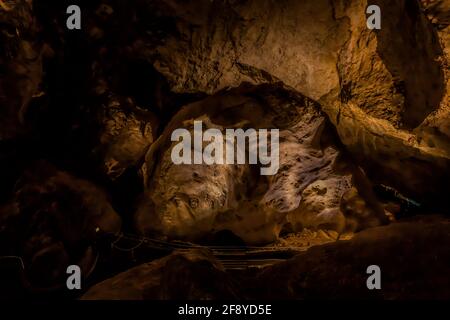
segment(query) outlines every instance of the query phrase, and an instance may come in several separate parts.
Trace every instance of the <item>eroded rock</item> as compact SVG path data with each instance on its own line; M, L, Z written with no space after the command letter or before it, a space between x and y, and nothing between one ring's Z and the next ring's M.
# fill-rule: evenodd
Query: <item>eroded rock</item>
M208 234L228 229L248 243L263 243L275 240L285 223L293 225L295 231L307 227L313 228L325 227L341 231L346 228L346 218L339 208L342 195L353 186L353 167L339 159L340 149L331 140L332 133L327 130L328 123L315 102L281 85L264 85L255 87L247 84L237 89L223 91L202 101L185 106L172 120L146 156L147 161L143 169L146 191L135 217L136 228L142 233L163 235L172 238L197 240ZM258 165L220 164L185 164L175 165L171 158L172 149L178 143L170 141L172 132L178 128L185 128L191 131L195 120L202 120L206 128L216 128L223 131L228 128L244 128L265 129L276 128L280 129L279 170L274 176L261 176ZM371 211L379 222L383 220L382 214Z
M207 251L199 250L176 252L164 258L140 265L117 275L98 284L89 289L82 297L83 300L142 300L146 299L181 300L237 299L239 295L237 286L225 272L222 265Z
M433 216L435 217L418 217L409 221L404 221L386 226L373 228L360 232L350 240L336 242L314 247L290 260L265 269L256 279L256 283L265 284L250 291L259 298L270 299L300 299L311 298L332 299L384 299L388 300L399 299L445 299L450 296L448 274L449 270L450 252L448 246L450 222L446 217ZM368 275L366 271L369 265L378 265L381 270L381 290L368 290L366 284Z
M365 167L369 176L378 182L392 185L412 197L438 207L445 207L443 190L449 177L448 92L447 32L442 28L446 23L447 11L445 2L426 7L437 16L429 21L419 2L402 0L369 2L382 8L382 30L368 30L366 24L367 1L311 1L299 1L273 2L269 1L225 2L204 0L196 2L156 2L141 11L158 9L159 18L177 22L163 32L158 33L160 42L158 46L149 45L142 41L135 43L135 49L165 77L175 92L216 92L226 87L236 87L243 81L262 83L281 81L303 94L319 101L335 126L342 141ZM433 19L444 21L438 24L433 24Z
M41 163L25 173L16 186L15 196L12 203L2 208L0 218L0 249L3 255L16 255L23 258L27 274L33 288L49 288L65 284L67 266L71 264L79 264L86 276L95 264L96 254L92 246L98 233L105 232L110 232L114 233L120 231L121 220L109 203L106 194L100 189L89 182L76 178L65 172L59 171L47 164Z
M21 0L4 3L0 10L0 23L2 26L0 33L0 63L1 67L0 74L0 119L1 123L0 136L0 140L7 140L25 132L24 120L27 109L33 98L42 94L40 86L43 78L42 59L45 50L43 45L36 41L37 27L33 17L32 5L29 1Z
M139 108L131 100L111 95L107 103L102 106L97 114L99 123L101 128L99 135L99 142L94 151L98 154L101 160L103 172L113 180L122 175L127 168L138 166L139 161L143 158L149 147L154 141L156 135L158 122L155 116L150 111Z

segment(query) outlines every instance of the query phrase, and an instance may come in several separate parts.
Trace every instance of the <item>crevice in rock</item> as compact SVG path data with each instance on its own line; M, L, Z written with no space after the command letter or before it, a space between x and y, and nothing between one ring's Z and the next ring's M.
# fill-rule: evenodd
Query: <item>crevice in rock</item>
M380 6L384 18L393 15L399 16L396 20L382 19L382 29L375 31L378 42L377 51L394 79L399 92L405 96L405 104L402 113L403 128L411 129L417 127L427 116L438 108L445 93L444 74L438 59L443 55L443 51L439 43L437 34L429 21L421 12L420 4L416 1L391 1L379 0L372 3Z

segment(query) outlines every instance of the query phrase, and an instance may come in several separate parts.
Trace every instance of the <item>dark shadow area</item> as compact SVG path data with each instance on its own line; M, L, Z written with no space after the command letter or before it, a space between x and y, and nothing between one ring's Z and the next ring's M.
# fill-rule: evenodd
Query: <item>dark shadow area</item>
M382 17L395 16L399 19L382 19L381 30L376 30L378 41L378 52L394 79L398 92L405 96L405 109L403 113L403 126L409 129L417 127L429 114L437 109L445 92L444 75L438 59L442 54L442 49L435 31L430 22L421 12L421 8L418 2L406 0L400 1L377 0L372 3L381 6Z

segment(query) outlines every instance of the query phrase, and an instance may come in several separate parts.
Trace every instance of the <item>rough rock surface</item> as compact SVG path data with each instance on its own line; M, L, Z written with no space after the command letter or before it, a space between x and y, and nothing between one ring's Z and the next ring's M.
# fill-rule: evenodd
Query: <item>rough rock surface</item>
M364 16L356 14L363 8L356 4L345 9L342 14L349 14L351 25L351 35L346 45L339 53L338 68L340 79L340 95L339 99L324 103L324 109L336 126L342 142L364 163L370 176L376 181L387 182L418 200L436 204L440 202L444 203L442 189L448 177L449 161L449 139L441 132L430 128L430 118L448 108L448 101L446 97L445 56L442 48L444 44L438 40L436 30L426 18L416 1L375 1L382 8L383 22L382 29L377 32L370 32L366 29ZM399 29L396 21L404 21ZM441 172L437 176L431 173Z
M255 83L281 81L307 96L319 101L335 126L342 141L363 162L370 176L379 182L393 185L409 195L430 203L444 202L442 190L448 178L450 154L448 128L448 60L448 33L445 27L448 7L445 2L430 8L438 12L436 19L442 19L442 24L433 25L418 2L402 0L389 1L383 0L371 2L381 7L383 23L380 31L367 30L365 10L368 1L285 1L281 2L263 1L229 2L203 0L196 2L171 1L162 3L156 2L142 9L154 12L156 7L160 19L175 21L174 28L159 34L161 42L158 46L146 45L144 41L135 42L135 49L167 79L172 89L178 92L201 92L213 93L226 87L239 85L243 80Z
M136 300L151 299L174 300L200 300L223 299L238 299L236 283L224 271L222 265L207 251L197 250L178 251L164 258L140 265L104 281L92 287L82 296L82 300Z
M44 163L40 163L25 173L16 186L15 196L12 202L0 210L0 255L16 255L23 258L27 274L32 286L48 288L53 286L65 284L67 266L74 263L79 264L87 275L95 260L95 254L92 250L91 246L95 240L97 232L119 232L121 225L121 220L109 203L106 194L100 189L89 182L75 178L69 174L58 170Z
M33 14L31 2L18 0L5 3L0 10L0 23L2 26L0 33L0 63L1 67L0 76L0 141L12 138L24 132L24 116L29 105L33 98L41 94L40 87L43 75L42 57L44 53L44 49L42 45L38 44L35 38L37 31L37 27L32 18Z
M432 208L449 211L448 182L450 178L450 108L449 104L450 8L449 0L194 0L80 0L83 12L82 31L66 30L66 1L24 0L0 0L0 255L22 255L32 284L41 288L62 284L67 263L78 263L87 274L96 257L92 245L96 230L117 232L123 222L132 232L195 240L215 234L235 243L267 243L288 232L300 232L299 243L316 244L335 239L316 229L333 229L332 235L376 226L387 219L367 177L384 191L391 190L394 198L384 209L404 216L410 203L428 214ZM370 297L365 287L365 266L381 260L386 290L373 297L448 297L448 267L448 220L442 219L435 222L418 220L365 231L349 242L339 242L308 251L292 261L265 271L252 286L258 289L254 297ZM274 177L261 177L258 166L173 166L170 160L170 133L181 126L191 130L193 121L202 119L207 127L222 129L230 127L281 128L280 169ZM235 297L217 262L202 253L179 253L117 276L120 282L125 279L123 298ZM381 7L382 29L370 31L366 28L366 5L375 3ZM36 159L46 159L71 174L41 164L18 178ZM142 167L145 188L141 203L135 204L136 195L142 191L135 168ZM103 185L124 219L120 220L104 192L87 180ZM139 282L141 270L146 277L153 273L148 293ZM197 275L210 274L217 286L213 290ZM200 286L193 289L186 283L179 273ZM97 292L105 297L111 282ZM129 223L135 211L135 228ZM121 292L112 290L114 297L122 297ZM179 263L189 271L176 269ZM179 283L187 284L179 293Z
M412 220L364 230L351 239L315 246L289 260L267 268L254 275L244 274L232 276L226 274L220 264L207 252L199 251L177 252L167 257L135 267L93 286L82 298L88 300L101 299L183 299L222 299L242 297L249 299L355 299L361 300L376 299L448 299L450 295L448 275L450 263L450 251L448 247L450 224L449 219L435 216L429 217L417 217ZM382 290L368 290L366 285L368 265L377 264L381 269L381 282Z
M115 179L122 175L126 169L137 165L144 156L149 147L153 142L156 135L157 125L157 119L151 112L138 108L132 101L113 96L110 96L107 103L103 104L98 113L97 118L101 128L99 136L99 142L94 151L98 154L101 159L103 172L112 179Z
M227 90L182 108L174 117L156 143L152 145L143 169L146 186L144 198L136 214L135 223L138 230L145 234L156 234L191 240L196 240L208 234L228 229L248 243L263 243L275 240L284 225L289 222L295 232L306 228L325 227L340 231L346 228L346 218L340 208L340 200L343 194L353 186L352 176L356 169L339 159L339 147L333 143L333 135L326 119L313 101L279 84L258 86L244 85L236 89ZM201 120L205 127L222 130L233 128L280 129L279 170L274 176L261 176L257 166L235 164L217 165L184 164L176 165L171 160L172 149L177 143L170 140L173 129L186 128L192 131L193 120ZM383 222L383 215L373 202L373 207L367 211L378 223Z
M364 299L448 299L450 295L450 284L447 276L450 271L450 250L448 246L450 226L450 220L442 217L420 217L413 220L370 229L360 232L351 240L341 241L314 247L290 260L268 268L253 280L256 285L249 295L256 298L273 299L302 299L306 298L337 299L349 298ZM374 264L381 268L381 290L368 290L366 286L367 275L366 271L367 267Z
M335 126L342 142L357 158L370 178L377 182L387 184L418 200L442 208L446 205L445 187L449 177L448 76L448 4L444 1L375 1L382 9L382 30L367 31L365 10L368 1L319 0L295 1L199 1L138 1L128 7L114 1L92 1L86 14L86 26L77 38L64 34L69 46L85 45L88 49L80 57L56 55L52 63L68 65L64 70L74 80L87 78L80 91L90 84L94 95L101 96L110 92L128 102L130 98L143 109L133 108L129 114L125 103L108 101L102 108L95 104L93 108L102 109L100 143L94 146L100 154L105 172L114 179L130 166L134 166L150 144L157 129L150 116L141 116L149 110L156 114L160 111L168 118L158 120L164 125L185 94L214 94L225 88L238 87L244 80L254 84L283 82L294 90L317 101ZM36 26L18 23L21 16L32 14L30 5L24 1L12 1L18 5L7 13L3 9L1 19L14 30L18 27L27 31L21 38L6 29L2 32L7 44L2 55L7 71L1 78L0 92L7 104L4 129L10 133L20 127L17 122L26 111L33 95L39 95L39 86L45 45L31 43L32 36L37 30ZM60 36L61 21L50 13L40 23L56 20L55 32L46 24L44 37L56 51L64 48ZM304 191L310 194L323 189L322 181ZM319 209L306 202L300 205L311 211ZM71 100L79 93L70 91L63 94ZM17 92L25 96L17 99L8 95ZM325 202L330 202L331 189L324 197ZM7 88L9 82L19 87L13 90ZM130 30L119 28L125 22L130 26ZM19 76L22 69L27 71L27 76ZM93 98L83 91L82 98ZM406 22L397 28L398 20Z

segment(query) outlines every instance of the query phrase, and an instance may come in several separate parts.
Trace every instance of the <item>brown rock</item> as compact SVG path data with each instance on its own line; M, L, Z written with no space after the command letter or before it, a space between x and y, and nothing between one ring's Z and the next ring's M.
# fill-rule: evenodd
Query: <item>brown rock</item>
M207 251L197 250L178 251L164 258L140 265L117 275L98 284L89 289L82 297L83 300L142 300L147 299L178 300L200 300L223 299L238 299L238 291L236 285L224 271L222 265Z
M5 8L0 8L0 22L2 26L0 33L0 63L1 67L0 78L0 140L4 140L13 138L25 131L24 118L28 107L33 97L41 95L40 85L43 77L42 62L43 46L37 42L34 36L37 32L37 28L32 18L33 15L31 3L23 0L9 2L4 4Z
M74 177L67 173L57 170L45 163L41 163L25 173L18 183L13 202L8 206L2 208L0 216L0 249L3 255L17 255L23 258L27 274L32 287L41 287L48 288L65 284L67 266L71 264L78 264L83 268L83 272L87 276L95 260L95 254L91 246L96 239L97 232L119 232L121 225L121 220L109 203L106 194L91 183Z
M351 240L332 243L314 247L288 261L266 268L255 280L259 285L251 292L260 298L271 299L302 299L306 298L337 299L349 298L356 299L448 299L450 295L448 275L450 271L450 250L447 245L450 233L450 220L442 217L418 217L413 220L370 229L360 232ZM381 270L381 290L367 290L366 281L369 276L366 272L369 265L378 265Z
M112 95L108 98L108 102L101 107L98 113L98 122L101 129L99 135L99 142L94 151L100 157L102 164L102 171L113 180L119 177L128 168L137 166L139 162L144 156L148 149L155 139L158 122L155 116L149 111L141 109L135 105L131 99L125 99Z
M220 230L229 230L248 243L267 243L275 240L284 224L289 223L298 231L305 227L311 228L324 227L342 231L346 225L345 217L339 209L341 196L352 186L352 167L344 164L339 158L339 147L329 141L332 134L327 130L328 123L313 101L281 85L266 85L258 86L244 85L239 88L221 92L202 101L184 107L172 120L146 156L147 161L143 168L146 191L136 213L135 222L137 228L141 233L163 235L170 238L195 240ZM178 128L186 128L192 132L193 120L202 120L206 128L217 128L223 132L227 128L280 128L280 160L278 172L272 176L261 176L258 166L231 164L224 165L188 164L174 165L171 159L171 152L176 143L170 141L171 133Z
M159 9L160 20L166 18L176 22L175 27L160 34L160 46L145 45L145 41L137 43L135 49L167 79L175 92L201 92L213 93L226 87L236 87L243 81L257 83L281 81L307 96L319 101L335 126L342 141L354 155L358 156L369 176L379 182L394 186L409 196L434 204L444 201L444 189L449 177L450 159L448 103L447 29L437 30L446 24L446 2L427 8L444 22L438 26L428 20L418 1L397 0L393 1L381 0L369 3L380 5L382 13L382 29L371 31L366 26L366 13L367 1L332 1L324 0L272 2L268 1L226 2L208 0L188 3L179 1L152 4Z

